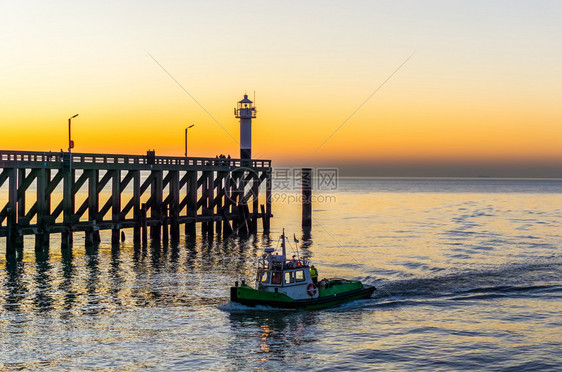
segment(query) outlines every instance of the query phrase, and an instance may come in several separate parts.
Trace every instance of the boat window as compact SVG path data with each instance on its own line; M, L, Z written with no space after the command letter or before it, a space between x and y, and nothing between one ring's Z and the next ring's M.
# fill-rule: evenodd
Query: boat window
M275 284L281 284L281 272L272 272L272 283Z
M295 282L294 273L295 272L285 272L285 283L288 284L293 283Z
M301 282L305 281L304 271L303 270L299 270L295 272L295 278L296 282Z
M269 272L263 272L261 278L261 282L264 283L268 283L269 281Z

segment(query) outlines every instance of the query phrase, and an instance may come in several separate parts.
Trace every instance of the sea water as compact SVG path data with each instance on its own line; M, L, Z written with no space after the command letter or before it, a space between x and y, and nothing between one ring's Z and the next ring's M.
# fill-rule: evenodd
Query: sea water
M152 246L134 249L131 231L118 249L111 249L109 234L102 233L103 242L98 249L86 250L78 233L71 255L61 255L59 237L53 236L48 254L35 254L32 237L27 238L24 259L16 262L5 260L5 241L0 244L0 369L11 370L366 370L561 370L562 362L562 180L498 180L480 179L340 179L334 190L314 191L313 226L310 235L301 232L299 194L291 190L274 193L272 231L269 237L259 234L248 239L181 240L178 246ZM355 301L328 310L314 311L285 311L264 307L250 308L229 302L229 287L238 279L253 283L255 262L265 246L277 247L283 227L288 237L288 252L310 258L319 270L319 277L341 277L361 280L378 288L371 299Z

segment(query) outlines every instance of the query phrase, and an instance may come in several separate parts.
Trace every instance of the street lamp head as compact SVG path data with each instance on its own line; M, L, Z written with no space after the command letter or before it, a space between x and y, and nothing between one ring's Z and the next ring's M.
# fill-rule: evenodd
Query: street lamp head
M188 127L187 126L188 129L194 127L194 125L195 124L191 125Z
M76 117L80 114L76 114L69 119L71 119Z

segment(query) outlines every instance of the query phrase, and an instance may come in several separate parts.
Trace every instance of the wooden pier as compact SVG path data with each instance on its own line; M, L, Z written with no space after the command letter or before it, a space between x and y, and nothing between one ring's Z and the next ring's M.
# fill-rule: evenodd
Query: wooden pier
M48 249L50 234L61 234L61 246L63 250L72 248L74 232L83 232L86 247L100 242L99 230L112 230L112 244L119 243L121 229L132 228L134 243L147 245L148 236L157 241L179 240L181 224L185 226L185 235L196 237L196 223L200 224L201 234L210 239L217 234L229 235L234 232L242 236L257 232L258 220L262 218L264 231L268 233L271 214L271 160L179 157L156 156L152 150L145 155L127 155L56 152L0 151L0 191L7 194L7 198L0 198L0 237L6 237L6 256L15 255L17 250L23 248L24 235L35 235L35 250ZM266 191L260 206L260 192Z

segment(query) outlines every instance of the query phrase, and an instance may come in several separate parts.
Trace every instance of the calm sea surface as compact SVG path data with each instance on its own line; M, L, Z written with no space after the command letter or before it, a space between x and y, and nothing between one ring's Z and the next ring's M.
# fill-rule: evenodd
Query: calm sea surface
M113 251L104 234L99 249L86 252L77 233L72 257L61 257L59 236L53 236L48 256L35 256L32 239L27 239L24 260L6 263L4 238L0 244L0 370L286 370L444 370L553 371L562 369L562 180L339 179L338 189L315 194L312 235L307 239L300 229L300 207L294 194L275 193L271 238L259 235L248 240L181 241L178 247L152 247L134 250L131 231L126 232L128 240ZM277 246L282 229L301 241L290 248L312 258L322 277L342 277L361 280L379 288L371 299L352 302L327 311L283 311L264 308L253 309L229 303L229 285L242 278L253 283L254 260L267 245Z

